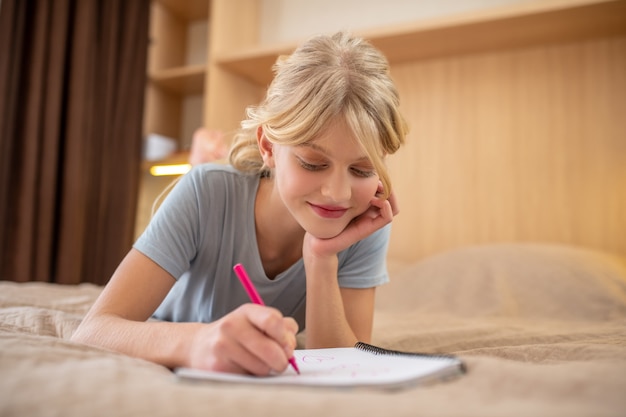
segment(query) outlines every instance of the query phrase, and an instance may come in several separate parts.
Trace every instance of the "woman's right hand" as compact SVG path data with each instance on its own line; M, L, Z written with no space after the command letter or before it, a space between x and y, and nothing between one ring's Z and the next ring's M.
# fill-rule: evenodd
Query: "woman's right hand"
M189 349L189 367L213 371L236 373L244 373L258 375L267 375L273 372L281 373L285 370L296 346L296 335L298 328L296 321L290 317L285 317L277 310L273 308L254 304L245 304L215 322L199 326Z
M287 318L274 308L252 304L243 305L221 319L209 324L193 322L181 323L153 320L148 320L175 283L175 279L159 266L137 250L131 249L82 321L72 336L74 342L108 349L157 363L172 369L183 366L209 370L266 375L273 371L279 372L285 369L296 345L297 324L293 318Z

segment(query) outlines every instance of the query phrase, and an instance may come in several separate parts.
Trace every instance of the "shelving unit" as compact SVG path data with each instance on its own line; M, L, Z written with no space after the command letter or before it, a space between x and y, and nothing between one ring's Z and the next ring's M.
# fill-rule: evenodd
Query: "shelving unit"
M247 0L191 0L187 1L165 0L154 0L152 14L152 41L148 67L149 83L147 89L145 133L153 132L180 139L183 151L188 144L192 129L201 125L229 132L236 128L244 113L245 107L260 100L272 77L271 69L278 56L290 53L297 44L259 46L257 41L258 15L258 2ZM541 0L533 2L390 27L376 28L359 34L368 39L386 55L392 64L421 60L583 40L617 35L626 33L626 0ZM190 41L190 27L203 21L209 27L205 35ZM196 96L196 104L203 106L191 117L185 117L185 101L191 96ZM203 62L189 62L189 48L200 50ZM190 121L197 126L182 126Z
M233 80L229 71L225 71L215 63L214 54L226 50L238 50L250 47L256 43L256 28L258 23L257 2L248 0L188 0L184 1L170 0L153 0L151 12L151 42L148 60L148 84L146 90L146 107L144 125L144 135L155 133L179 140L179 150L185 151L189 146L193 131L200 126L231 130L236 126L236 120L241 118L242 111L236 110L260 99L261 93L253 86L241 85L238 79ZM197 30L202 24L206 30Z
M148 84L146 90L146 107L144 125L144 135L155 133L179 140L180 149L188 145L190 128L183 125L189 118L185 116L186 107L190 107L189 101L195 99L195 104L202 104L205 91L205 82L207 74L207 29L210 9L208 0L198 0L177 1L172 0L153 0L151 12L150 48L148 58ZM190 119L197 127L202 125L202 108L196 110L197 116Z

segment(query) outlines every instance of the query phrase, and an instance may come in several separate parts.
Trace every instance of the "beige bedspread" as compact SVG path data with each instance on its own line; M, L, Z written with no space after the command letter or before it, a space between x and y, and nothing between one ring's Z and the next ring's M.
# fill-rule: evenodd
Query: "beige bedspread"
M393 270L391 283L379 289L373 343L402 350L457 353L467 364L468 374L450 381L393 392L249 386L243 385L179 383L169 370L148 362L69 342L69 337L101 289L93 285L67 286L39 283L19 284L0 281L0 416L301 416L626 416L626 259L585 249L543 245L496 245L459 249Z

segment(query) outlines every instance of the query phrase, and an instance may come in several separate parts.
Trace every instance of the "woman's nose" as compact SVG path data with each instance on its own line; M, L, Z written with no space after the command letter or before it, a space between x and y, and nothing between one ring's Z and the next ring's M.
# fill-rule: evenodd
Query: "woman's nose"
M351 182L348 174L334 169L333 168L325 180L321 191L324 196L335 202L344 202L350 200L351 196Z

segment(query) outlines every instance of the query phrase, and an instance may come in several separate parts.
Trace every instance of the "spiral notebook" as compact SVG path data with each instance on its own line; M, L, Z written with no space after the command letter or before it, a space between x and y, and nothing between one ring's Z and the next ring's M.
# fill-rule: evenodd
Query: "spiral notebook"
M445 355L404 352L386 349L360 342L351 348L304 349L295 351L294 356L301 372L299 376L290 366L284 373L262 377L205 371L187 368L176 368L175 373L181 380L210 381L253 384L352 388L365 387L387 389L397 389L444 380L465 373L465 366L460 359L452 355Z

